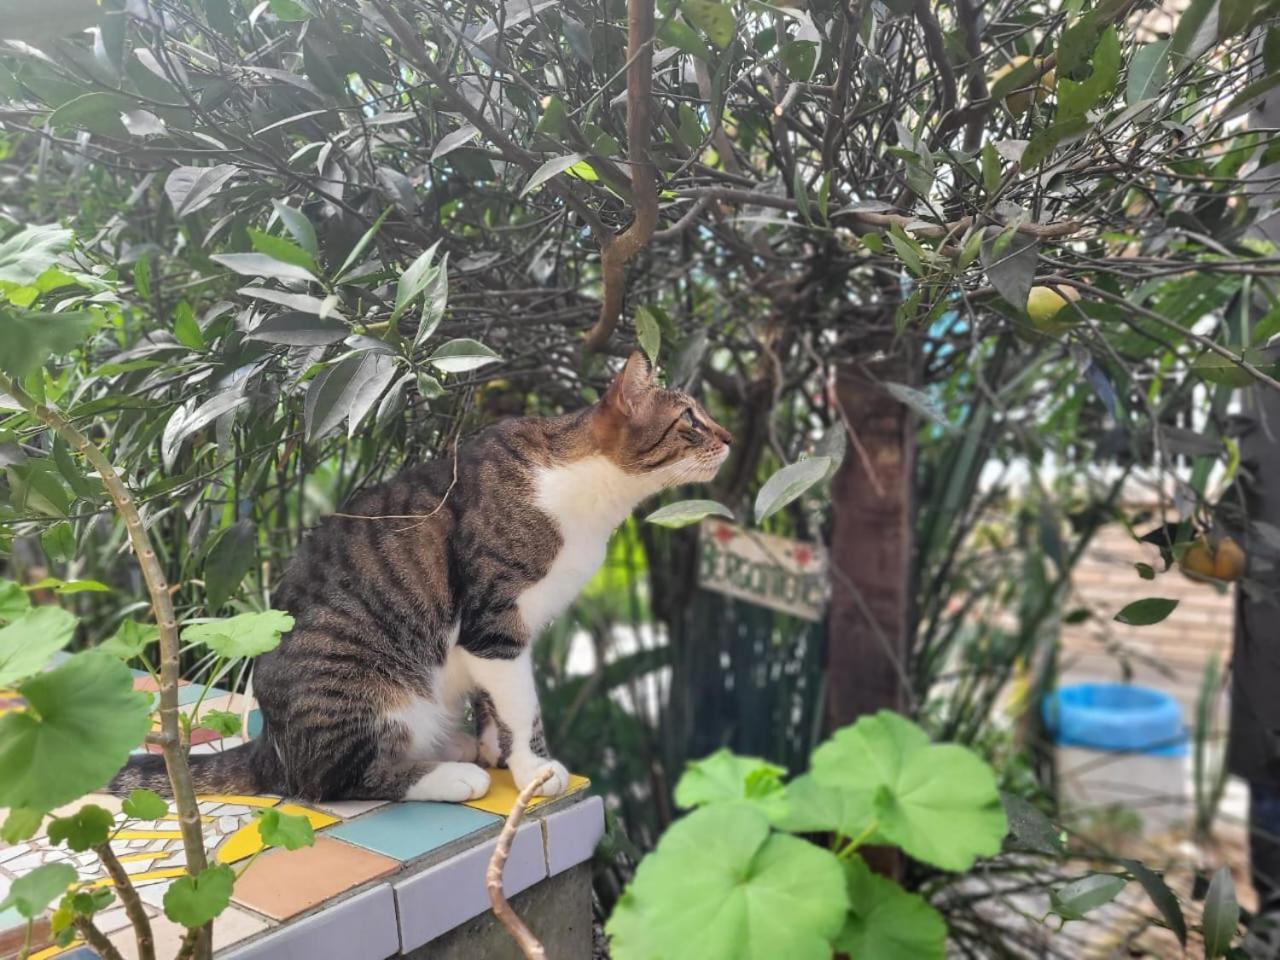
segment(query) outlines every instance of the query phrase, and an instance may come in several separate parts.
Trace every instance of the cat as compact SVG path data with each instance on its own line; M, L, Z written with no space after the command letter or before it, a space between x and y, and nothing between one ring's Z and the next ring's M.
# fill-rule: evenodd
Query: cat
M566 609L603 561L609 536L644 499L678 484L711 481L728 455L732 438L690 395L658 386L646 357L634 352L597 403L573 414L507 420L483 430L450 454L354 495L342 512L326 518L309 533L279 584L275 604L296 618L277 648L254 661L253 685L265 725L257 739L222 752L189 756L194 784L199 793L273 793L310 800L466 801L484 796L491 782L486 767L508 767L518 789L550 770L538 794L555 797L568 787L568 772L546 749L529 648L536 635ZM107 788L117 794L141 787L169 791L162 756L138 753Z

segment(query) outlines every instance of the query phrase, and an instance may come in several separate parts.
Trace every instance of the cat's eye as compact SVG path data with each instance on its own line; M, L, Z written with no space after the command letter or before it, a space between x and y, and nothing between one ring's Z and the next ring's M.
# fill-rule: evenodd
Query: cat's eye
M700 424L693 412L692 408L686 408L682 414L682 419L689 425L696 428L701 425Z

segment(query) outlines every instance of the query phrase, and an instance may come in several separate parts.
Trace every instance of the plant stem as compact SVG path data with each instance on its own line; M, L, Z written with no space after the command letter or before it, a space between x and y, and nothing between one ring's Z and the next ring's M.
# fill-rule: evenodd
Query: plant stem
M161 654L159 694L160 703L161 745L181 830L188 872L195 876L206 867L206 861L199 810L179 728L178 692L179 678L179 647L176 618L165 577L131 492L104 453L58 411L33 399L10 377L0 372L0 389L11 396L29 413L58 434L96 470L124 523L147 588L158 628ZM210 956L210 937L204 936L196 952L197 960Z
M108 843L102 843L93 848L107 870L135 933L139 960L155 960L154 937L148 917L135 888L132 885L127 872Z
M103 960L125 960L116 947L96 926L89 917L77 916L73 922L73 926L86 942L98 955Z
M858 836L852 839L838 852L837 857L842 860L848 859L861 846L866 843L879 827L878 820L873 820Z

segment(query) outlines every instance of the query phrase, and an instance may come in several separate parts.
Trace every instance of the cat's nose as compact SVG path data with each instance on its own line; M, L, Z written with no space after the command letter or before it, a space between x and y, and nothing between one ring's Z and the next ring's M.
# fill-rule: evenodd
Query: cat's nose
M720 441L726 446L731 446L733 442L732 434L717 424L715 427L715 434Z

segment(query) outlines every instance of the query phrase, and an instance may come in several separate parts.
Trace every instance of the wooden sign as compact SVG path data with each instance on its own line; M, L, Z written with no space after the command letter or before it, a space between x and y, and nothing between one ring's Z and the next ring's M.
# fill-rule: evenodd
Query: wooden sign
M825 549L817 545L760 533L720 520L704 520L700 529L699 585L703 588L813 621L821 620L824 615L828 588L828 559Z

